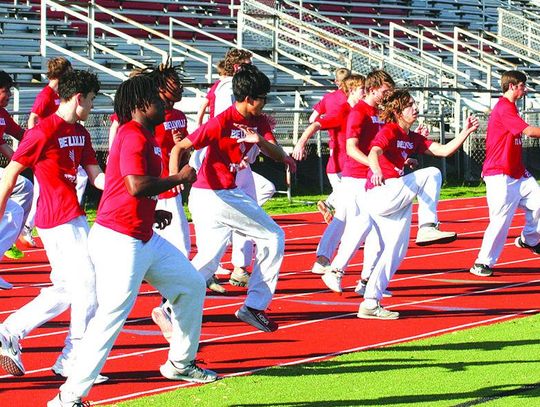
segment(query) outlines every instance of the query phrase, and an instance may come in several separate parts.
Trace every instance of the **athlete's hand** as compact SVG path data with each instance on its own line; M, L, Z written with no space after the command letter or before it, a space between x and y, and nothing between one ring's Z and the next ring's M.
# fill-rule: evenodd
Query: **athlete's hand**
M298 142L294 147L292 154L292 158L299 161L305 159L307 155L304 143Z
M196 181L197 177L196 170L187 164L182 167L177 175L182 183L192 183Z
M286 155L283 159L284 164L286 165L291 173L295 173L297 168L296 163L292 156Z
M244 142L256 144L259 143L260 139L260 135L252 128L242 124L235 123L234 126L243 131L244 135L244 137L237 139L237 142L240 143Z
M375 186L379 186L384 185L384 177L381 171L373 172L373 173L371 177L371 183Z
M477 117L472 115L471 114L465 121L464 127L469 133L469 134L477 130L479 126L479 121Z
M171 224L172 218L172 213L168 211L162 210L156 210L155 213L155 222L157 226L156 227L161 230Z
M176 143L178 143L184 139L186 135L186 132L178 130L179 129L173 129L172 132L173 141Z
M428 128L425 124L421 124L413 131L421 135L426 138L428 138L430 134L430 132Z
M419 163L417 162L419 161L414 158L407 158L404 163L404 165L413 170L418 167Z

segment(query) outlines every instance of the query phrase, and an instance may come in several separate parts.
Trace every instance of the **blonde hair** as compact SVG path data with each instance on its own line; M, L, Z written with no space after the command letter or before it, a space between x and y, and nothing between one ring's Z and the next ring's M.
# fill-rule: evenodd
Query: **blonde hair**
M352 74L349 76L343 81L342 86L343 91L348 95L349 94L354 90L358 88L364 88L365 82L365 78L363 75L357 74Z

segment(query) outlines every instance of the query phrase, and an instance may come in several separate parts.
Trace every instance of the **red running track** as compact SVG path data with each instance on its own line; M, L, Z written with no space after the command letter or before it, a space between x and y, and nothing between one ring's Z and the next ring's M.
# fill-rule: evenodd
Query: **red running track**
M525 217L520 212L516 215L503 253L492 278L476 277L467 271L475 259L488 219L488 211L484 198L442 201L438 207L443 229L458 231L458 240L451 244L419 248L412 243L417 230L414 218L411 244L406 258L389 286L395 296L384 300L384 305L401 313L400 319L395 321L361 320L355 316L361 299L352 291L360 274L362 256L361 249L354 259L343 280L345 291L341 296L326 289L319 276L310 272L316 246L325 226L317 212L274 217L286 232L286 252L277 292L269 312L280 324L280 329L273 333L263 333L237 320L233 313L243 302L245 289L228 286L228 296L208 296L206 300L199 359L225 377L244 374L274 366L321 360L343 353L388 345L537 313L540 306L540 258L527 250L516 248L512 242L520 232ZM191 385L167 380L159 375L159 365L165 362L167 355L166 342L149 317L152 308L159 303L160 297L151 286L144 284L136 304L102 372L111 378L108 383L95 386L87 399L99 404L147 395ZM27 372L22 378L0 375L0 405L43 405L56 394L62 382L51 374L50 367L60 352L68 325L69 314L65 313L32 333L22 341L24 362ZM15 289L0 292L1 320L37 295L39 288L48 284L49 267L42 249L30 249L23 260L0 262L0 274L15 285Z

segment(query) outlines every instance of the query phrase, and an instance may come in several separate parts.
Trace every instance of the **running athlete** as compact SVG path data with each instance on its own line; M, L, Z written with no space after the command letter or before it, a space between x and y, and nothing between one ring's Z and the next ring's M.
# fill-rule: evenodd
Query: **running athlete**
M87 241L88 225L85 214L78 203L75 188L77 167L82 164L88 173L91 181L98 188L103 189L104 176L98 165L88 132L78 121L86 120L93 106L93 101L101 86L96 75L87 71L73 70L64 74L60 80L58 89L61 101L57 111L26 132L17 150L6 168L0 184L0 217L4 214L6 202L16 182L17 176L26 168L32 168L36 178L41 185L41 194L36 211L36 223L52 269L50 277L53 286L43 288L38 296L11 315L0 326L0 338L2 345L0 352L0 365L10 374L18 376L25 374L18 341L28 335L32 330L60 314L71 306L71 323L64 347L52 369L57 375L66 376L77 369L78 347L90 319L94 314L97 305L96 301L94 268L88 254ZM104 377L95 378L104 382Z
M206 112L208 110L209 119L215 116L214 107L215 109L215 101L216 97L215 92L216 88L219 86L221 79L226 78L225 71L225 60L220 60L216 67L219 78L210 88L208 91L204 101L199 108L197 115L196 121L199 128L203 123Z
M61 99L58 93L59 80L68 72L72 69L71 63L64 57L56 57L48 60L47 67L48 67L47 76L49 83L37 96L34 102L28 121L28 129L33 128L37 123L55 112L58 108ZM34 181L34 193L32 207L24 228L22 234L23 239L31 246L35 246L35 242L32 238L32 231L34 226L34 222L37 200L39 196L39 183ZM76 190L79 204L82 204L84 194L88 180L88 177L83 168L79 167L77 173L77 177Z
M155 209L158 195L184 182L194 180L195 173L190 167L183 167L178 173L165 178L160 177L162 169L161 149L157 145L153 134L155 127L164 121L165 106L158 93L159 85L154 74L141 74L128 79L120 85L115 95L114 108L121 125L112 145L106 171L106 180L95 223L89 235L89 250L96 272L98 308L95 316L91 321L81 345L81 356L77 362L77 368L60 388L60 393L48 403L49 407L79 405L90 390L94 379L102 368L134 304L143 280L155 286L169 301L174 311L173 330L168 359L160 368L161 375L172 380L183 380L202 383L217 380L215 372L201 368L194 362L199 344L205 288L204 281L184 255L172 244L153 231L152 226L156 222L162 229L170 224L172 213Z
M171 157L171 173L178 169L178 155L193 146L197 149L207 147L206 155L190 193L189 206L195 227L198 252L192 262L207 281L213 276L226 247L231 232L236 231L253 240L257 247L256 256L245 302L235 314L239 319L263 331L275 331L279 326L265 312L273 297L284 252L284 232L242 189L236 187L235 180L238 170L246 166L247 154L255 145L265 154L277 161L283 162L294 167L294 162L276 142L266 118L261 114L271 85L268 77L251 64L243 64L233 78L233 91L236 103L209 121L174 147Z
M351 70L344 68L338 68L335 72L335 78L334 83L339 88L327 94L312 108L314 109L309 119L309 123L314 123L320 116L337 114L343 105L347 104L347 93L344 88L344 80L351 75ZM332 192L325 201L317 201L317 207L323 218L326 223L330 223L334 215L337 198L336 194L341 180L341 168L340 161L336 161L337 151L334 151L337 147L331 138L329 143L330 155L326 170L327 176L332 187ZM304 149L304 145L298 145L296 156L300 154L299 149Z
M439 231L436 212L442 179L439 169L432 167L419 169L404 176L404 169L409 163L410 155L416 153L442 157L449 157L460 147L470 134L478 128L478 120L474 117L467 118L464 129L449 143L442 145L410 130L418 116L418 108L414 100L406 90L396 90L385 99L380 117L386 123L373 139L368 157L370 169L367 180L366 206L372 218L380 240L384 244L381 255L375 265L366 287L363 302L359 305L358 318L389 319L397 319L400 313L387 310L380 305L384 290L405 256L409 240L413 200L417 197L419 204L418 213L419 233L424 228L430 233L440 236L439 243L445 243L455 240L455 233L449 232L445 237L444 232Z
M501 78L501 86L503 93L489 116L486 139L486 156L483 166L482 174L486 187L486 194L489 211L489 224L485 232L479 254L470 272L479 276L491 276L493 272L492 268L496 263L503 249L513 217L518 207L525 211L525 225L520 235L515 240L515 246L529 249L536 254L540 254L540 188L537 182L525 168L522 156L522 134L531 137L540 138L540 128L531 126L520 117L515 103L527 94L526 75L519 71L506 71Z

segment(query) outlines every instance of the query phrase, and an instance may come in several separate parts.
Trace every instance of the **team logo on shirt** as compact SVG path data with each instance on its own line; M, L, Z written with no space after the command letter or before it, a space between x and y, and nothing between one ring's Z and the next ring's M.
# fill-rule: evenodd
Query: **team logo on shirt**
M6 125L5 120L4 118L0 118L0 125Z
M413 150L414 148L414 143L412 142L401 140L397 140L397 145L396 143L397 148L407 150Z
M85 145L85 136L83 135L81 136L70 136L62 137L58 138L59 146L61 148L74 147L78 146L81 147Z
M172 130L184 128L186 127L186 120L184 119L178 119L180 120L176 120L168 121L163 123L165 131L166 130Z
M160 157L162 156L162 152L160 147L154 146L154 154Z
M73 149L71 150L70 150L68 154L70 159L71 159L71 160L75 165L75 153Z
M384 124L384 121L382 120L377 116L371 116L372 122L372 123L376 124L380 124L380 125Z
M520 135L519 137L515 138L514 141L514 145L522 145L522 139Z
M56 106L57 104L57 106L60 105L61 100L59 98L54 100Z

